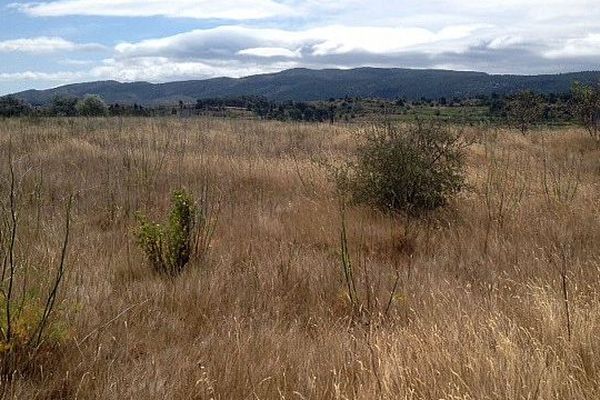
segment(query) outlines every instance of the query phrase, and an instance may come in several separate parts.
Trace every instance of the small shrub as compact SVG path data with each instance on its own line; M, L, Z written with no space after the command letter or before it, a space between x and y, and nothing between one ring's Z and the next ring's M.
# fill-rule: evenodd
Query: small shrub
M202 202L201 207L197 207L192 197L183 190L173 192L171 199L171 209L167 224L154 223L142 214L137 215L139 226L136 233L138 243L146 255L153 269L160 274L175 277L182 273L193 255L202 256L207 252L217 219L212 218L210 211L206 205L206 201Z
M445 205L450 197L461 190L464 184L463 169L463 150L466 144L461 135L453 132L440 122L433 121L426 124L419 122L409 125L376 127L368 131L365 142L357 148L355 161L348 163L345 167L345 172L338 177L338 184L341 189L349 192L354 202L370 204L379 208L414 216L436 209Z
M40 333L40 325L44 318L45 308L42 299L31 294L25 294L18 304L9 302L5 295L0 295L0 308L4 310L10 306L12 311L12 317L11 324L12 334L9 341L5 336L0 343L0 376L10 377L16 372L23 374L31 372L49 358L54 358L53 352L67 339L66 329L58 317L51 318ZM8 321L4 312L0 317L0 329L3 333L8 331Z

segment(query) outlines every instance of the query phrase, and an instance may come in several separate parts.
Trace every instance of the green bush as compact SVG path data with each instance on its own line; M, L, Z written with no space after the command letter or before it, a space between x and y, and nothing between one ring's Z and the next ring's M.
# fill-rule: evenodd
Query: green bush
M48 110L49 115L53 116L62 117L70 117L77 116L79 111L78 112L77 106L78 100L74 97L62 95L56 95L52 100L52 102Z
M76 108L80 116L95 117L108 116L108 108L106 104L101 97L94 95L86 95L83 99L78 101L76 105Z
M172 193L170 214L166 224L152 222L142 214L137 215L139 226L136 233L138 243L146 255L154 270L160 274L174 277L182 273L193 255L204 255L208 248L214 229L216 221L211 221L208 209L204 201L201 207L197 207L192 197L182 190Z
M365 140L356 150L356 159L346 165L345 172L338 180L338 184L342 190L348 191L355 202L370 204L378 208L414 216L445 206L450 197L461 190L464 184L463 167L463 150L466 144L461 134L455 133L441 122L433 121L425 124L419 121L409 125L374 127L367 132Z

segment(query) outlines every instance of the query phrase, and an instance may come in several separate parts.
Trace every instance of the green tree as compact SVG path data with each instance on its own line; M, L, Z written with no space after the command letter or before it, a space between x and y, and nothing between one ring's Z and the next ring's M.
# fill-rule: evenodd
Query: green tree
M583 85L577 82L573 86L572 91L574 106L574 112L576 116L588 132L592 138L600 141L600 85Z
M74 97L60 95L54 97L51 104L49 109L49 113L53 116L74 116L78 115L77 104L78 100Z
M78 112L81 116L92 117L108 116L108 108L106 104L100 96L94 95L87 95L82 99L77 102L76 108Z
M13 96L5 96L0 98L0 117L12 117L25 116L30 114L33 110L31 106L27 103Z
M520 130L522 134L526 134L530 128L541 120L544 114L544 108L543 99L538 95L531 91L524 91L509 97L506 102L506 111L509 122Z

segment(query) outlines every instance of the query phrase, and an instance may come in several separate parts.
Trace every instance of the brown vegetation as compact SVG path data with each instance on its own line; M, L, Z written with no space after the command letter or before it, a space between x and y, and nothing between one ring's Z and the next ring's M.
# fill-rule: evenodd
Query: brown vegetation
M19 259L36 260L33 265L55 265L64 233L65 200L73 193L72 223L65 281L59 292L56 314L64 325L62 337L31 373L2 381L4 399L595 399L600 398L600 150L583 130L537 131L525 136L510 131L472 130L475 142L466 153L468 187L442 211L418 221L399 220L364 207L348 207L345 212L347 246L340 246L341 216L333 182L314 159L347 160L356 144L356 127L203 119L184 120L150 119L63 119L30 121L15 119L0 122L1 201L4 206L8 193L8 147L12 139L14 169L18 181ZM168 213L172 190L184 188L197 199L206 186L219 202L219 221L208 256L191 260L182 275L172 279L153 273L135 239L136 211L162 221ZM355 287L351 305L339 253L350 256ZM42 283L51 269L34 268L30 278Z

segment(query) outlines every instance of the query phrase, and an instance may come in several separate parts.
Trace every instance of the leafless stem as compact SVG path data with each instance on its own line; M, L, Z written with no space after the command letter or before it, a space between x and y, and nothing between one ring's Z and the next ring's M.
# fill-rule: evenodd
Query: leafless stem
M9 144L9 161L10 183L10 207L11 229L11 235L9 244L8 259L9 281L6 296L6 331L5 338L6 342L10 342L12 335L12 318L11 311L15 269L15 259L14 254L15 250L17 227L16 202L15 197L15 177L12 156L12 144ZM5 271L3 271L2 281L4 280Z
M565 309L566 321L568 335L569 341L571 338L571 324L570 311L568 291L566 274L567 274L566 267L567 261L565 256L563 254L563 264L561 272L562 287L563 299Z
M65 236L63 242L59 264L53 286L47 299L46 305L36 331L38 336L35 340L35 347L39 346L50 315L54 307L59 287L64 277L65 263L69 240L71 211L73 196L71 195L68 200L66 209ZM32 338L36 336L33 334Z

